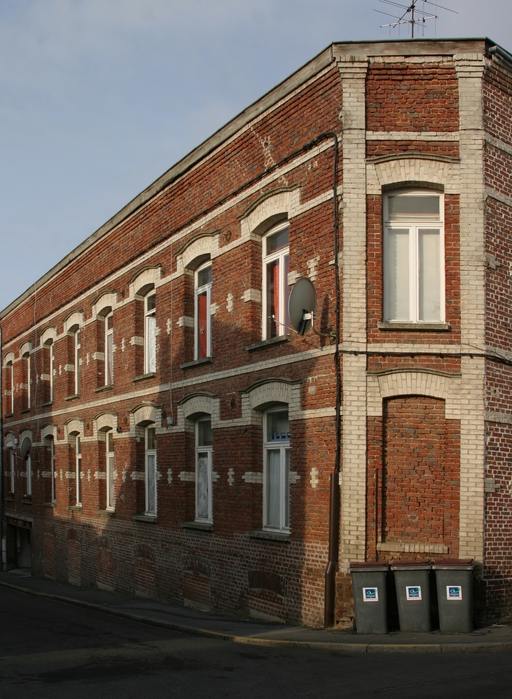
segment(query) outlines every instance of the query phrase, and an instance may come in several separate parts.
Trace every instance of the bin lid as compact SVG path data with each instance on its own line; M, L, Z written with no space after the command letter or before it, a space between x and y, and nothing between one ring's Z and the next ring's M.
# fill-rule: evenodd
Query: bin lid
M417 559L415 560L397 560L391 562L391 569L392 571L404 569L409 570L431 570L431 564L429 560L422 561Z
M449 558L445 559L438 559L433 562L432 568L435 570L473 570L474 566L474 559L470 558L463 558L459 559L453 558Z
M351 562L349 566L349 572L387 572L389 567L388 564L379 562L359 562Z

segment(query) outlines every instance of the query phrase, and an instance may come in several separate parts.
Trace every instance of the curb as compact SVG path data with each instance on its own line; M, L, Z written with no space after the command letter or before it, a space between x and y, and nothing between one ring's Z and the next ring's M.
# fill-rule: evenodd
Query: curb
M403 653L416 654L420 653L437 654L468 653L501 653L512 652L512 641L498 642L494 641L479 643L440 643L406 644L359 643L342 642L330 643L314 641L301 641L259 638L244 636L194 627L162 620L154 619L118 609L64 596L27 589L4 581L0 581L0 587L4 587L18 592L89 609L145 624L201 637L205 637L242 644L266 647L299 648L313 650L323 650L336 653L370 654L375 653Z

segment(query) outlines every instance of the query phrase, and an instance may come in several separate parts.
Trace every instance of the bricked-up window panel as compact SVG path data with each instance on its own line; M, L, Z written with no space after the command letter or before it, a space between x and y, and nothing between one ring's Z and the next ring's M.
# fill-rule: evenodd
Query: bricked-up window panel
M290 527L290 507L289 484L290 458L290 431L288 413L288 409L279 408L267 411L264 416L264 441L263 500L263 528L268 530L288 532Z
M197 420L195 427L196 444L195 457L195 489L196 493L195 502L195 520L199 522L213 523L212 502L212 433L211 420L209 417Z
M386 400L384 406L384 460L382 492L382 540L387 543L394 542L402 544L439 544L447 546L451 555L458 555L458 538L460 449L460 421L445 419L445 404L444 400L421 396L405 396Z
M15 389L14 380L14 372L13 361L8 361L5 367L4 390L4 394L6 398L5 405L5 411L7 415L12 415L14 412L14 393L15 395L14 387Z
M443 196L435 191L420 190L390 192L386 195L384 201L384 320L392 322L433 323L445 322L444 278Z
M284 335L289 334L288 302L289 290L288 283L289 261L289 230L288 223L281 223L269 231L263 238L262 301L263 314L262 325L262 339L267 340Z
M156 440L155 428L153 424L152 426L145 427L145 515L155 517L157 513L157 463Z
M211 263L207 263L199 268L195 273L194 314L194 360L205 358L211 356L211 312L212 276L212 268Z

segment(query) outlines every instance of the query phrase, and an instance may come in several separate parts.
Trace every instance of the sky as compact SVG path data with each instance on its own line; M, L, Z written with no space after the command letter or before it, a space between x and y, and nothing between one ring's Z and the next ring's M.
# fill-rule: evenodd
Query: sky
M333 42L409 37L409 28L391 29L379 26L393 19L377 12L399 13L401 9L377 0L0 0L0 310L7 306L64 257L170 167L237 114ZM512 53L512 13L509 0L438 0L449 11L425 6L440 17L426 24L425 37L489 37Z

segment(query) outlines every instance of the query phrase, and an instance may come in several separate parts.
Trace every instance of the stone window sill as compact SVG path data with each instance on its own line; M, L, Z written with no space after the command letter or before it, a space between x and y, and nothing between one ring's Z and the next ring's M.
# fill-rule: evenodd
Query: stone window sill
M56 504L55 502L45 502L44 504L43 502L43 507L50 508L55 508Z
M7 413L9 414L5 414L4 418L10 418L14 416L14 413Z
M290 533L284 532L275 532L263 530L257 530L255 531L250 531L249 534L250 538L255 539L259 539L268 540L286 543L290 543Z
M21 414L25 414L30 413L30 408L25 408L20 411Z
M22 504L25 505L32 505L32 496L28 495L24 495L22 498Z
M132 520L149 523L156 524L158 520L156 516L144 515L132 515Z
M278 337L267 340L265 340L246 346L246 351L251 352L275 345L290 341L290 335L283 335Z
M416 323L408 322L378 322L377 327L382 330L415 331L428 332L451 331L451 325L447 323L430 323L420 322Z
M53 405L54 403L54 401L49 401L47 402L42 404L41 406L42 408L47 407L49 407Z
M153 378L157 377L156 376L156 372L150 372L150 373L139 375L133 378L132 381L135 382L141 381Z
M67 506L66 509L72 511L81 511L82 509L82 505L75 505L73 506Z
M115 510L97 510L97 514L101 516L107 516L111 517L115 516Z
M108 391L113 389L113 385L111 384L103 386L95 389L94 390L95 393L99 393L104 391Z
M69 401L74 400L80 398L80 394L74 394L65 398L66 401Z
M181 524L182 528L202 531L213 532L213 524L205 522L197 522L194 521L190 522L182 522Z
M206 357L204 358L203 358L188 362L181 364L180 367L182 369L187 369L207 364L211 364L213 361L212 357Z

